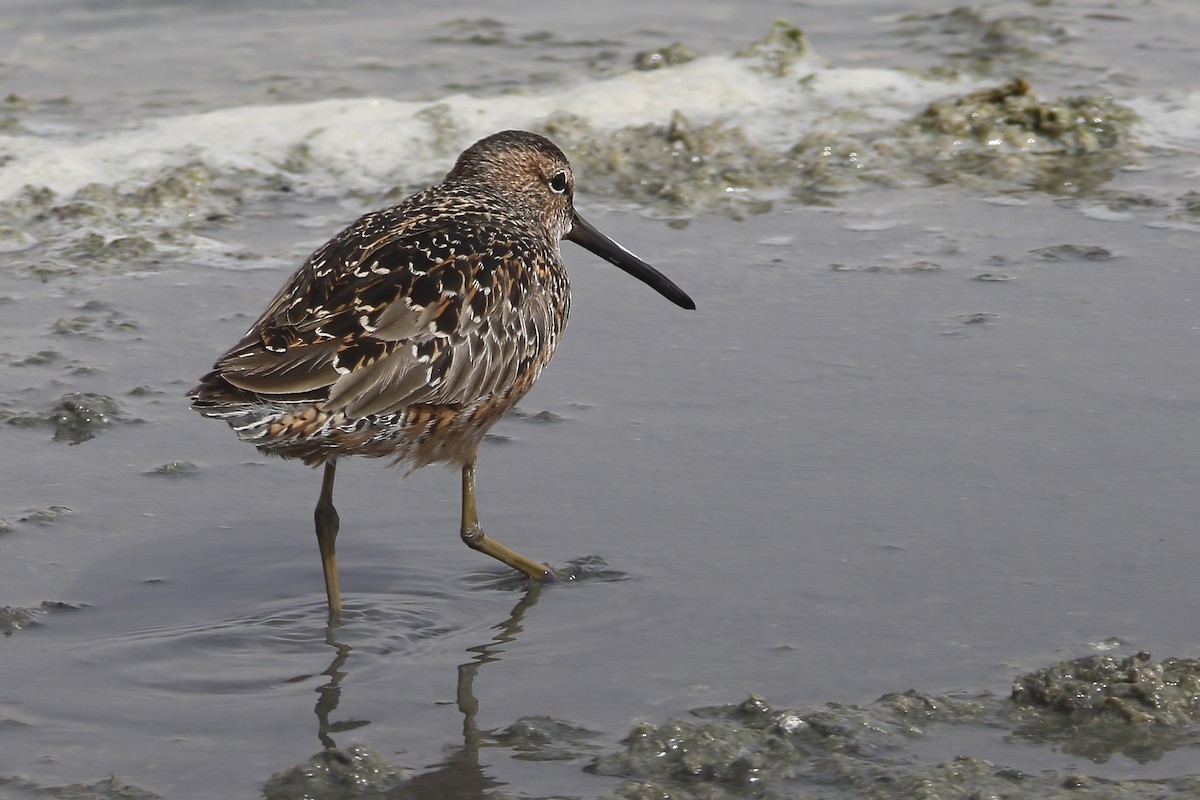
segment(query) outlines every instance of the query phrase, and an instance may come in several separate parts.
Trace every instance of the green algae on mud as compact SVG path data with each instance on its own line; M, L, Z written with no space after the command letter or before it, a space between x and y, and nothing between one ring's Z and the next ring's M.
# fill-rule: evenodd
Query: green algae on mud
M1012 13L990 18L990 8L959 6L944 12L906 14L900 18L901 28L899 34L914 40L914 46L939 49L944 62L979 75L993 75L1051 58L1071 36L1063 25L1036 15Z
M127 415L119 403L112 397L90 392L72 392L62 396L48 412L0 410L0 422L20 427L33 428L48 425L55 429L53 441L64 441L73 446L94 439L98 432L116 422L138 422L138 420Z
M599 746L589 741L600 734L594 731L543 715L522 718L495 733L495 741L501 746L511 748L515 753L514 758L527 761L560 761L577 759L582 752L598 750Z
M826 206L837 196L877 186L906 187L951 183L979 192L1026 190L1078 195L1097 192L1122 168L1134 163L1143 150L1132 134L1138 116L1106 94L1042 100L1031 91L1037 73L909 109L906 121L875 118L872 105L880 102L835 94L816 125L766 138L752 135L727 117L665 105L661 120L611 129L576 113L554 112L529 126L558 142L587 177L587 190L673 220L714 213L736 218L768 212L777 201ZM151 269L194 256L212 243L202 233L207 226L239 218L260 195L277 196L327 168L300 141L287 153L258 167L218 166L193 156L137 183L88 184L63 197L44 187L28 187L0 206L0 251L14 252L8 268L42 279ZM778 19L767 34L735 55L770 84L807 93L825 79L816 63L801 28ZM414 115L428 122L435 152L459 150L456 116L446 103L434 103ZM673 69L694 60L686 45L677 43L637 54L627 70ZM471 23L490 31L486 20Z
M41 617L47 614L81 609L83 605L74 604L57 601L44 601L36 607L28 608L5 606L0 606L0 633L7 637L12 636L14 632L39 626Z
M1191 658L1170 658L1157 662L1145 651L1125 659L1103 654L1056 664L1018 678L1013 684L1012 703L1002 710L1006 721L1014 727L1013 738L1058 745L1063 751L1101 764L1117 751L1142 764L1160 759L1168 751L1184 746L1195 746L1200 737L1190 728L1200 721L1200 660Z
M235 219L240 209L264 192L286 191L279 173L262 175L189 161L165 168L143 183L116 184L90 183L64 196L46 187L28 186L0 205L0 253L12 253L0 269L44 281L85 276L113 276L156 269L167 263L194 255L200 243L207 242L199 231L215 223Z
M613 131L595 129L584 119L567 113L550 116L537 130L558 143L587 178L589 189L634 205L648 207L659 215L679 217L711 211L735 218L770 211L770 201L761 194L785 183L795 169L787 155L753 142L742 129L719 121L698 125L676 110L665 124L630 126Z
M51 525L60 522L72 513L71 509L65 506L54 505L25 511L18 519L19 522L41 525Z
M47 410L42 411L26 408L16 408L0 399L0 423L27 429L50 427L54 428L53 441L77 445L92 440L104 429L116 423L139 423L143 420L129 414L114 397L93 392L79 391L64 394ZM91 328L92 320L86 317L73 320L61 319L52 326L52 334L78 334ZM43 351L11 363L16 366L47 365L59 361L58 351ZM66 365L68 373L87 374L92 369L74 363ZM118 322L115 326L123 329L136 326ZM119 320L124 316L114 312L110 317L109 325L114 317ZM99 338L87 333L87 338Z
M187 461L173 461L160 465L144 474L163 476L174 478L195 476L199 471L199 467L195 463Z
M75 316L61 317L50 325L50 334L68 336L80 336L96 340L104 338L107 333L122 333L139 330L142 325L121 311L108 309L98 301L92 300L82 305L78 310L86 312Z
M1037 98L1027 80L1018 77L1000 85L932 103L907 124L909 138L925 143L920 152L932 157L925 176L932 182L957 182L981 188L1029 188L1053 194L1089 194L1110 181L1117 169L1134 164L1139 148L1132 131L1140 117L1108 96L1083 96L1044 101Z
M773 146L752 139L742 128L717 119L700 125L675 109L666 122L624 127L616 131L595 129L583 118L569 114L551 115L538 130L558 142L587 176L589 189L674 218L716 212L734 219L770 211L775 201L788 200L810 205L828 205L834 197L873 186L910 187L952 183L974 191L991 193L1027 189L1054 194L1084 195L1102 189L1118 169L1135 164L1141 148L1132 132L1139 116L1108 96L1085 96L1040 101L1026 80L1017 78L995 86L936 101L911 115L905 123L864 129L858 109L845 107L791 145Z
M326 797L364 798L379 797L401 785L410 772L391 762L369 747L362 745L356 745L344 749L330 748L314 755L308 762L282 771L271 777L263 787L263 797L267 800L301 800L305 798Z
M1132 131L1140 118L1109 96L1085 96L1039 101L1026 80L1018 78L999 85L935 101L894 129L844 135L835 130L813 131L792 149L791 154L808 172L797 186L804 194L824 186L824 191L851 191L859 182L896 187L951 183L977 192L1038 191L1050 194L1085 195L1098 190L1111 180L1117 169L1133 165L1142 150Z
M77 445L96 438L96 434L116 422L141 422L128 414L114 398L92 392L68 392L46 413L0 409L0 422L5 422L9 425L26 428L49 426L54 427L54 441L64 441L68 444Z
M0 777L0 790L9 790L21 793L14 796L14 800L25 798L53 798L57 800L159 800L161 796L124 782L114 775L92 784L84 784L80 783L60 786L40 786L16 777ZM7 798L9 794L2 794Z
M695 56L685 45L677 42L667 46L639 52L633 58L634 69L641 71L646 71L679 65L694 60Z
M767 35L751 43L736 54L738 58L753 59L761 62L759 69L767 74L777 77L783 77L791 74L797 62L812 56L813 52L801 28L786 20L778 19L773 22Z
M54 440L76 445L93 439L101 428L108 427L112 422L125 420L124 412L115 399L101 394L76 392L64 395L52 411L48 420L55 428Z
M1038 260L1046 262L1078 261L1105 261L1110 260L1114 257L1112 252L1106 248L1093 245L1062 244L1033 249L1029 252Z
M1156 663L1144 652L1123 660L1108 656L1094 656L1056 664L1016 679L1010 699L984 693L969 697L927 695L916 691L887 695L866 706L829 705L809 710L777 710L755 695L740 704L697 710L694 720L671 720L659 726L638 724L624 741L625 750L596 758L588 771L630 778L615 794L631 800L745 797L813 797L867 800L920 797L959 798L1135 798L1190 797L1200 790L1200 774L1164 780L1105 780L1067 771L1040 771L1036 775L965 754L945 763L925 764L905 750L921 740L937 735L940 726L964 726L1009 731L1011 738L1034 742L1053 742L1065 752L1082 755L1100 764L1117 751L1143 763L1161 758L1167 751L1196 745L1195 724L1200 721L1200 660L1168 659Z
M1200 789L1200 775L1141 780L1109 780L1074 769L1028 771L959 752L947 761L933 762L913 750L934 737L948 738L956 751L960 746L957 732L969 728L991 732L999 745L1005 738L1055 746L1099 763L1118 750L1143 763L1176 748L1194 747L1200 714L1200 661L1193 659L1154 660L1144 651L1124 660L1103 654L1062 662L1016 678L1010 698L989 694L938 696L912 690L883 696L867 706L832 704L806 710L776 709L755 694L739 704L697 709L690 720L670 720L660 725L639 722L624 740L624 749L594 757L593 732L546 716L523 718L498 731L485 734L475 747L507 747L523 760L549 761L593 758L585 771L627 778L611 797L630 800L723 800L727 798L821 798L825 800L896 800L912 798L1030 800L1194 797ZM464 748L460 755L421 773L399 766L363 744L325 750L303 764L277 773L264 784L263 795L271 800L315 798L435 797L451 783L461 790L464 780L478 781L481 789L499 787Z

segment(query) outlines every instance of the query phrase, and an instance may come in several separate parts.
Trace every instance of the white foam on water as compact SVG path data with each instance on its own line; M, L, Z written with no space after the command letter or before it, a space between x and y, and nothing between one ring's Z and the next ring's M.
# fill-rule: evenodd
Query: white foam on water
M70 133L0 136L0 200L10 198L28 184L66 195L90 183L114 185L151 179L164 170L195 159L215 169L276 173L299 146L306 148L311 171L299 181L313 190L373 190L402 181L420 181L449 166L450 160L467 144L498 129L529 126L558 111L577 115L600 130L667 121L674 108L702 122L722 117L749 123L780 116L783 110L796 108L794 80L771 79L753 71L747 61L714 57L667 70L631 73L600 81L581 83L541 93L478 97L458 93L431 103L374 98L326 100L294 105L250 106L151 120L91 136Z
M795 63L787 76L771 76L756 59L712 56L667 69L630 73L536 92L485 97L457 94L426 102L373 98L323 100L301 104L239 107L142 121L123 128L96 133L53 130L0 136L0 201L12 198L26 185L44 187L66 196L90 183L133 188L193 160L215 170L271 175L284 172L297 191L323 195L378 191L439 178L460 150L476 139L500 129L531 127L555 113L574 114L599 131L646 124L666 124L676 109L697 125L719 120L742 129L754 144L785 149L815 129L849 133L883 129L915 114L929 101L975 89L985 81L925 78L904 70L831 67L814 58ZM1165 144L1195 146L1200 123L1200 93L1132 103ZM300 172L288 172L287 163L302 147L306 155Z
M1200 152L1200 91L1165 93L1150 97L1142 97L1125 100L1118 99L1133 109L1142 118L1137 130L1139 136L1144 143L1169 149Z

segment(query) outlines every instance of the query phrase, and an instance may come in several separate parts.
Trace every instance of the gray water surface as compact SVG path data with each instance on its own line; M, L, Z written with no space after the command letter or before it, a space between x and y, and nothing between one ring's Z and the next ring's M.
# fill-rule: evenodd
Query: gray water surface
M698 302L685 313L574 245L563 245L574 288L573 318L559 353L517 415L501 422L479 456L482 524L508 546L557 566L577 562L580 580L537 593L458 541L458 475L433 467L406 477L376 461L348 461L338 469L344 623L330 630L311 523L320 473L260 455L188 409L183 393L239 337L297 263L364 208L358 198L268 192L196 229L244 259L206 254L159 260L92 252L76 258L87 270L48 277L27 270L28 251L0 252L0 325L4 412L48 414L63 395L85 391L116 399L124 414L77 446L54 440L53 426L0 425L0 605L28 612L0 643L0 775L21 776L31 787L0 784L0 797L114 775L164 798L258 797L265 780L328 746L364 745L417 774L441 775L424 796L601 796L621 780L581 772L593 753L613 748L635 720L659 721L756 692L785 707L868 702L887 691L1007 691L1013 677L1050 661L1108 650L1196 656L1200 273L1195 264L1197 220L1182 210L1196 174L1195 151L1147 149L1103 181L1108 201L1061 192L947 185L864 186L815 206L774 198L759 215L676 214L676 225L588 191L581 167L579 204L590 220L675 279ZM701 52L732 52L765 33L772 16L791 17L826 57L850 66L960 66L953 25L901 19L909 9L888 3L721 6L606 4L556 17L557 4L518 13L460 7L413 11L401 25L376 2L297 11L282 3L247 12L235 4L28 3L0 33L3 79L31 104L16 118L46 135L96 119L164 116L248 104L380 95L410 99L604 77L645 48L678 40ZM1188 3L1151 2L1134 10L1084 3L993 3L985 16L1043 19L1048 52L1017 66L1039 73L1041 94L1179 92L1182 106L1196 89L1196 13ZM1194 747L1147 765L1119 754L1101 765L1055 749L1013 744L988 733L931 744L917 758L946 759L964 751L1027 771L1076 769L1116 780L1200 773ZM495 731L538 714L594 732L561 760L529 760ZM1108 62L1117 81L1081 67ZM1146 201L1113 211L1115 194Z

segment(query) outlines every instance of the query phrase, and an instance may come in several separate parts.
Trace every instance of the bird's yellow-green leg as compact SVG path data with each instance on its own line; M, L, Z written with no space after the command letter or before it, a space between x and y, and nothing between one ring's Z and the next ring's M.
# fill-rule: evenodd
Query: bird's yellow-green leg
M321 555L330 614L331 619L339 617L342 609L341 605L339 580L335 550L335 542L340 526L340 520L333 503L333 490L336 466L336 460L326 461L320 497L314 512L315 528Z
M468 546L494 558L519 571L532 579L542 581L553 581L556 577L549 567L538 563L518 553L485 534L478 520L475 485L475 465L473 461L462 467L462 516L461 537Z

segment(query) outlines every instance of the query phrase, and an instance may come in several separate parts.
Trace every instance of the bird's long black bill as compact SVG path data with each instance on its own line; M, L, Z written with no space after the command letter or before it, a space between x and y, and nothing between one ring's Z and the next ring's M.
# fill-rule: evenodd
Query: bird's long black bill
M695 303L685 292L664 275L591 225L576 212L573 217L572 228L565 238L585 248L647 284L673 303L686 309L695 309Z

